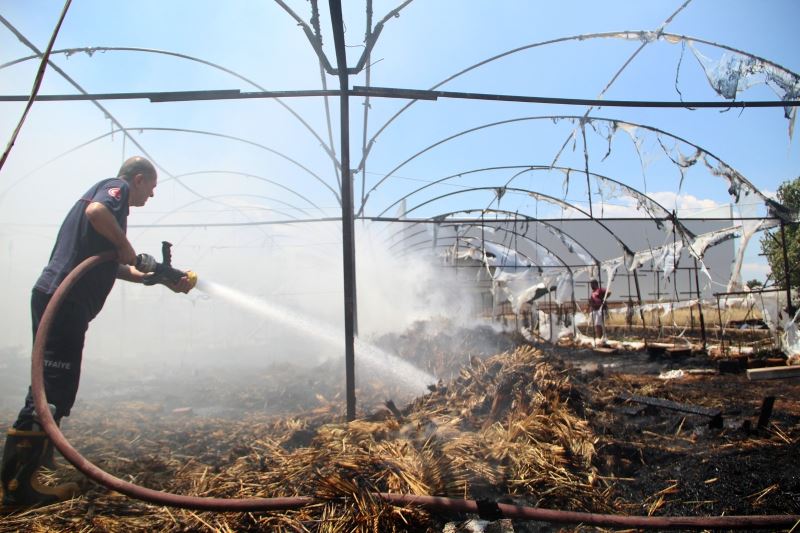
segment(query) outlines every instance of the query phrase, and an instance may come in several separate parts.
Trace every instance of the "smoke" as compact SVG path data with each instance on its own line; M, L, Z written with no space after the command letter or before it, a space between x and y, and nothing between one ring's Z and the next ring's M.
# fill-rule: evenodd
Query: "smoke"
M195 290L186 295L174 293L162 286L147 287L118 280L98 317L90 324L83 358L84 376L79 397L94 397L113 383L126 383L125 394L142 394L149 384L173 376L180 383L202 380L228 372L264 371L277 368L296 376L324 368L343 383L344 365L343 291L340 228L337 223L239 228L210 228L184 232L172 245L173 266L197 272L200 286L223 286L259 305L243 305L223 292ZM389 245L387 227L359 226L356 237L359 340L356 346L357 385L362 387L365 381L383 381L395 400L402 401L422 393L435 379L417 367L416 354L405 354L403 359L374 347L370 340L385 334L401 334L414 322L441 317L467 324L472 318L470 294L449 282L433 256L413 255L400 256ZM128 230L136 250L157 255L160 245L154 229L144 233ZM13 349L19 360L30 351L29 327L26 323ZM28 321L27 301L17 297L16 315L20 324ZM16 384L21 400L28 374L25 370ZM35 277L30 275L22 291L28 293ZM273 380L263 379L264 390L275 386ZM5 340L13 337L3 323ZM313 386L305 392L313 399ZM24 250L13 249L12 258ZM18 373L25 365L14 365Z
M89 328L86 350L87 359L129 359L191 365L267 364L281 360L312 365L327 359L342 357L344 348L342 263L338 224L300 224L288 227L268 226L234 231L220 227L187 232L173 242L173 266L196 271L201 280L215 282L290 310L308 321L341 332L341 348L314 338L275 320L196 290L187 295L173 293L163 286L147 287L118 281L101 312ZM363 339L405 330L413 322L439 316L466 322L472 317L470 295L449 282L433 256L415 255L399 256L389 249L386 229L368 225L357 230L356 249L359 336ZM4 338L19 346L29 346L27 301L19 295L15 300L15 331L4 330ZM46 260L38 247L50 245L39 242L22 250L16 240L9 244L9 263L36 255L43 265ZM158 255L157 230L150 230L138 240L131 235L135 250ZM8 273L7 282L23 294L30 290L38 268L24 276Z

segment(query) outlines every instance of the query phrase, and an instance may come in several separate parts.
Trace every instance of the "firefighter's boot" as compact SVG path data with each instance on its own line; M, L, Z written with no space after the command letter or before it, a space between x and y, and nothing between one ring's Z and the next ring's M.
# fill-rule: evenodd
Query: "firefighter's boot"
M42 485L38 478L38 472L47 451L48 446L52 446L44 431L26 431L10 428L7 433L0 471L0 479L2 483L2 511L47 505L70 499L78 493L78 486L74 483L67 483L53 487Z

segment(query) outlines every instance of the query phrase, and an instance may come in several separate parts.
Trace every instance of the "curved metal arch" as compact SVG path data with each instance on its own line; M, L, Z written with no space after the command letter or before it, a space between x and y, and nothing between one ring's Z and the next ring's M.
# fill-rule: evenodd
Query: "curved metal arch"
M157 227L160 222L169 217L193 205L203 202L209 202L219 204L238 211L237 206L231 206L225 203L215 200L219 198L244 197L253 197L278 202L293 208L295 207L278 199L263 195L247 194L219 194L196 199L174 208L158 217L153 223L143 226L131 225L132 228L137 227L141 227L148 228ZM269 209L294 220L300 220L298 216L276 209Z
M542 265L540 265L526 254L517 250L513 250L530 263L530 266L526 267L527 268L535 267L540 269ZM490 243L502 248L506 248L508 251L513 249L504 244L491 239L484 239L485 242ZM427 241L422 243L415 243L408 247L404 248L404 251L408 253L423 244L428 245ZM455 239L455 237L444 237L443 239ZM445 245L441 243L440 247L444 247ZM470 239L476 239L478 238L470 237ZM485 248L483 251L486 252Z
M45 166L81 148L119 132L124 132L126 136L130 136L131 131L161 131L197 134L223 138L240 142L268 151L292 163L306 172L325 187L332 192L337 202L341 205L341 200L337 192L318 175L294 159L265 145L239 137L210 131L180 128L160 127L119 127L78 145L49 160L11 184L0 194L0 199L22 181ZM161 183L174 179L193 194L201 197L203 196L185 185L174 174L168 173L169 177L161 181Z
M199 63L221 71L249 84L259 90L267 92L267 89L254 81L236 72L221 65L190 55L166 50L140 47L101 46L97 47L85 47L61 49L51 51L51 55L62 54L68 56L79 53L85 53L91 57L95 52L138 52L165 55ZM280 98L274 97L273 99L297 119L314 137L333 161L337 168L341 167L334 151L300 115ZM34 54L0 64L0 70L13 65L36 59L40 57Z
M290 207L294 207L278 199L262 195L221 194L195 199L181 206L175 208L157 218L154 223L143 225L132 225L129 227L141 230L140 235L151 229L158 228L160 222L182 210L199 203L206 201L219 204L237 211L241 211L238 206L230 206L224 202L218 201L218 198L240 197L244 196L249 197L254 197L282 203ZM280 237L283 235L272 233L268 233L261 227L257 228L263 233L265 237L275 242L275 237ZM299 218L291 214L278 209L270 209L270 210L299 221Z
M42 56L42 52L6 19L0 13L0 22L8 28L20 42L37 54L37 56ZM48 60L49 66L82 94L87 95L88 93L85 89L62 69L52 61ZM125 138L129 139L141 152L146 157L151 160L156 167L165 173L169 174L132 135L125 131ZM116 126L122 129L123 127L120 121L104 106L98 100L91 100L91 103L98 109ZM202 196L200 194L181 183L183 187L197 195Z
M448 222L445 218L460 213L470 213L476 211L483 213L496 213L511 216L518 218L520 222L535 222L541 224L558 233L567 237L571 242L576 244L580 248L581 252L587 255L598 265L601 263L580 241L561 228L546 221L527 215L521 215L517 212L498 209L483 209L479 210L462 210L445 213L432 217L432 221L442 219L441 224L449 224L456 225L465 223L456 221ZM422 224L419 222L415 222L411 226ZM397 234L397 231L391 237Z
M194 202L209 201L213 203L218 203L226 207L237 210L243 206L234 206L221 202L216 202L215 199L224 197L233 198L253 198L275 202L281 204L290 209L304 211L303 209L296 206L295 205L273 197L265 195L249 193L230 193L210 196L197 200ZM272 208L251 204L249 207L263 211L272 211L288 217L294 220L301 220L299 216L292 215L280 209Z
M271 184L292 194L303 200L312 206L313 208L321 211L320 207L310 199L291 188L287 187L280 183L265 177L250 173L238 171L226 170L202 170L175 175L174 178L181 178L204 174L227 174L250 178L251 178ZM308 213L302 208L295 206L287 204L295 209Z
M523 234L515 232L506 228L491 228L494 230L500 229L535 244L540 247L559 262L572 273L571 267L554 252L550 248L531 238ZM482 238L487 242L501 246L520 254L533 265L539 267L540 265L533 259L523 252L499 242L489 239ZM390 245L389 249L393 248L407 240L418 235L427 233L425 229L406 236ZM487 227L486 225L475 222L465 223L460 223L452 222L452 226L467 226L480 229ZM407 251L411 250L423 244L427 245L430 240L415 243L403 249ZM477 239L477 237L461 237L457 236L446 236L441 238L442 240L453 239Z
M91 103L105 115L119 130L123 132L125 139L129 139L133 145L137 147L143 155L152 161L155 166L167 175L172 175L152 157L142 144L128 132L114 114L97 100L91 100ZM6 19L0 13L0 22L5 26L26 46L39 56L43 55L41 51ZM50 67L60 75L71 85L82 94L87 95L87 91L65 71L53 62L48 60ZM177 182L188 191L202 198L203 196L189 187L178 179ZM12 186L17 184L30 174L27 174L15 182ZM0 196L1 197L10 189L6 189Z
M682 241L690 245L691 241L694 235L681 221L662 205L654 199L645 193L637 189L612 178L583 169L575 169L571 167L554 167L543 167L527 169L522 170L510 178L503 187L504 190L512 181L526 172L533 170L546 170L555 169L567 172L567 179L570 172L579 172L585 175L593 176L604 181L613 183L627 190L630 196L635 197L642 197L651 204L662 211L663 218L670 221L680 234ZM661 221L651 216L650 218L660 230L663 226ZM591 189L587 192L591 196Z
M298 161L278 151L260 143L236 136L216 132L201 130L182 128L160 127L128 127L130 128L122 128L127 131L163 131L168 132L191 133L216 137L232 140L260 148L273 154L293 164L306 172L331 192L339 203L342 202L337 192L318 175ZM113 130L108 135L115 133Z
M565 172L587 173L585 169L581 169L570 167L543 165L510 165L506 166L488 167L479 169L475 169L454 174L436 180L416 189L397 200L382 211L378 216L382 216L393 207L417 193L430 187L461 176L468 174L487 171L519 169L526 171L555 170ZM669 220L678 225L685 236L693 236L693 233L689 230L678 220L674 219L671 212L665 207L647 194L633 187L607 176L589 171L589 175L602 180L611 182L622 187L631 192L631 196L636 197L637 195L645 198L663 212L664 218ZM518 173L506 182L506 186L510 184L520 173Z
M423 228L414 233L407 235L400 239L394 242L388 246L387 250L391 250L391 249L409 239L417 236L423 234L427 233L427 229Z
M443 224L443 225L466 226L477 229L482 229L486 227L490 227L494 233L494 231L502 231L511 235L515 238L520 238L530 243L535 245L543 250L550 256L554 258L565 268L572 274L572 268L551 248L543 244L537 240L523 233L521 233L512 229L501 227L486 226L486 224L474 222L452 222L454 223ZM516 252L520 251L518 249L509 247L509 249L513 249ZM539 266L535 261L531 261L535 264ZM450 237L442 237L446 239ZM523 254L527 258L527 254Z
M557 198L534 191L519 188L505 187L505 190L508 190L522 193L544 201L548 201L562 207L574 210L583 215L588 219L593 221L611 235L614 240L618 242L626 256L632 257L634 253L624 242L599 219L592 217L589 213L578 207ZM404 214L407 214L423 206L441 199L469 192L485 190L491 190L496 192L497 187L475 187L460 191L456 191L435 197L406 210Z
M614 125L623 124L643 129L675 139L714 159L735 173L736 177L742 181L750 191L757 195L764 203L778 214L788 212L785 208L775 201L767 197L733 167L708 150L684 138L655 127L622 120L603 117L584 117L576 115L546 115L542 116L535 116L521 117L488 123L461 131L438 141L419 151L402 162L381 178L368 192L358 214L362 212L371 193L398 170L416 158L438 146L457 138L480 130L513 123L538 120L566 120L591 122L595 121L604 122Z
M667 41L671 40L691 41L723 49L749 57L762 62L785 73L793 76L798 79L799 75L778 64L736 48L706 40L689 36L664 32L643 31L626 31L604 32L589 34L583 34L541 41L512 49L490 57L457 72L432 86L429 90L434 90L451 81L475 69L502 58L527 50L548 45L578 40L582 41L600 38L618 38L630 41L634 37L643 41L653 38ZM385 122L370 139L357 170L361 170L369 153L377 138L397 117L419 100L413 98Z
M455 222L451 225L462 226L467 226L472 229L481 229L489 227L494 231L500 230L529 242L544 250L547 254L555 259L572 274L572 268L557 254L550 248L536 240L526 235L507 228L499 227L486 226L485 224L475 222L457 223ZM538 267L544 266L539 264L517 248L513 248L504 244L506 248L522 255L534 265ZM470 238L473 239L478 237L473 237L461 236L462 239ZM446 236L441 239L449 239L453 237ZM499 244L495 241L486 241L495 244ZM535 248L536 252L539 250Z
M118 129L124 132L125 138L129 139L141 152L144 156L153 161L154 165L168 175L172 175L161 166L149 153L128 131L116 117L104 106L96 100L91 100L92 104L105 114ZM29 48L39 56L41 55L41 51L21 33L8 21L0 14L0 22L8 28L23 44ZM86 90L76 81L57 65L51 61L48 61L49 65L71 85L77 89L82 94L88 94ZM179 180L175 180L182 186L199 197L203 196L184 184ZM329 188L333 193L338 202L341 204L341 200L336 192L327 185L318 177L317 177L323 185Z

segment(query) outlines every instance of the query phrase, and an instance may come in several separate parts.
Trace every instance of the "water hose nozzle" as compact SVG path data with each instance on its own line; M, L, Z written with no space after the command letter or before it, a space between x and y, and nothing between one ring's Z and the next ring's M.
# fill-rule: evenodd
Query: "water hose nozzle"
M171 243L162 240L162 253L163 259L160 264L152 255L142 253L137 255L135 267L141 272L148 274L143 280L143 284L147 285L164 284L174 284L180 281L185 275L188 279L193 289L197 282L197 274L192 271L182 271L171 266Z

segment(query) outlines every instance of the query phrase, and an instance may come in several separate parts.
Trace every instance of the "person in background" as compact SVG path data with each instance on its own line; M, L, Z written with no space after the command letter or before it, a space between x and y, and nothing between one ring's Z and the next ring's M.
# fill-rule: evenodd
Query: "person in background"
M607 307L606 300L611 292L600 286L599 281L593 278L590 282L591 293L589 299L592 323L594 327L595 340L602 345L606 345L605 330L605 315Z
M129 207L141 207L153 196L157 181L157 171L149 160L139 156L126 159L116 177L103 180L94 185L76 202L63 221L48 263L32 289L31 312L34 339L45 310L54 292L70 271L87 258L108 251L116 251L118 261L101 263L89 271L73 286L53 320L45 347L43 376L46 396L56 423L70 414L78 389L84 340L89 323L100 311L117 278L140 283L149 275L135 269L136 253L126 235ZM73 497L78 486L72 483L47 488L39 483L37 473L43 463L52 457L52 444L42 429L35 411L32 393L29 387L25 403L12 427L7 432L0 470L2 486L2 510L45 505ZM188 293L193 286L187 277L166 286L176 293Z

